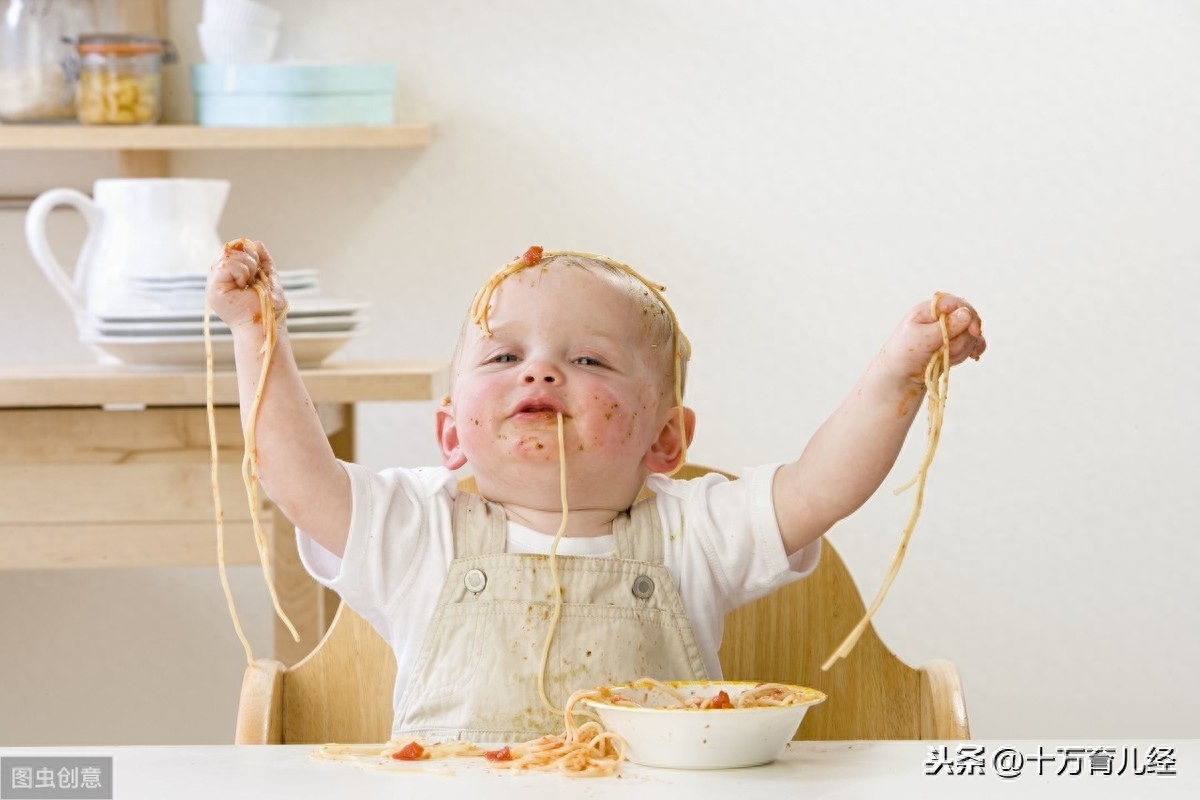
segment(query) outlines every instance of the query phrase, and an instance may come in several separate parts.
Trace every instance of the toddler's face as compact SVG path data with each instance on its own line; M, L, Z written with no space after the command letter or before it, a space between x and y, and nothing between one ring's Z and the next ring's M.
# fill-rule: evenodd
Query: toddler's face
M466 331L450 408L442 412L454 427L457 449L441 437L447 466L470 462L483 494L503 500L505 482L518 490L521 481L551 470L558 475L557 412L562 412L570 483L608 482L622 495L645 479L642 462L673 407L673 394L660 349L652 347L649 322L653 317L652 301L608 278L578 267L559 265L543 269L535 266L507 278L494 293L488 319L494 335L485 338L477 325Z

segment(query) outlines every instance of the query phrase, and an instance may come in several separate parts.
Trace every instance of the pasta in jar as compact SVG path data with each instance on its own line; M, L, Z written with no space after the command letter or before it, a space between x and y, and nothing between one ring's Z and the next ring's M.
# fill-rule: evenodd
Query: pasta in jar
M154 124L160 119L162 94L161 66L174 60L174 52L167 42L152 37L121 35L88 35L79 38L78 50L80 58L77 91L77 115L80 122L87 124Z

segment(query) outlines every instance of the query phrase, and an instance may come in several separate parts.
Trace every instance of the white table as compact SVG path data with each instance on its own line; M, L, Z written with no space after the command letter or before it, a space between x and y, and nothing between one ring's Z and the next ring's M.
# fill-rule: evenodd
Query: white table
M429 773L368 771L348 763L312 760L312 746L225 746L0 748L0 757L112 755L115 800L182 800L284 797L294 800L446 797L494 800L571 797L621 800L687 798L691 800L751 800L755 798L945 798L1015 797L1024 798L1200 798L1200 740L1131 741L1029 741L948 743L948 754L956 760L960 746L980 747L985 755L984 774L927 774L931 743L914 742L793 742L779 761L763 767L717 771L673 771L622 764L620 777L577 779L542 773L512 775L492 769L480 758L419 762ZM1008 747L1028 756L1040 752L1053 757L1060 748L1093 748L1103 746L1116 750L1115 772L1134 751L1144 760L1152 747L1173 749L1173 775L1153 774L1133 775L1128 765L1125 775L1090 774L1088 759L1082 759L1082 775L1057 774L1065 761L1061 754L1043 765L1044 776L1028 759L1020 777L1005 780L993 772L993 755Z

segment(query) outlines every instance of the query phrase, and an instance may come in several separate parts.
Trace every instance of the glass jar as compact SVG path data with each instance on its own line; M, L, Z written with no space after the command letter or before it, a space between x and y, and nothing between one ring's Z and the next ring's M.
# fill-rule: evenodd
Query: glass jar
M76 116L74 80L70 65L73 59L71 43L81 34L94 29L94 11L91 0L0 0L0 121L14 123L73 121Z
M160 119L162 100L162 65L178 60L174 48L169 41L149 36L125 34L90 34L80 36L76 48L78 53L77 114L79 121L86 124L148 125L156 123Z

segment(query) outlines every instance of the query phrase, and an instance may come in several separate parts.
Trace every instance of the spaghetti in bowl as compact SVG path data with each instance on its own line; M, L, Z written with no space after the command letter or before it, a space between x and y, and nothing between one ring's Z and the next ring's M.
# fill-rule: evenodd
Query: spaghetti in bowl
M808 708L827 699L819 690L788 684L765 684L741 681L666 681L639 680L630 684L604 687L579 702L598 716L605 729L620 736L627 743L626 759L646 766L685 769L723 769L760 765L776 760L795 734Z

